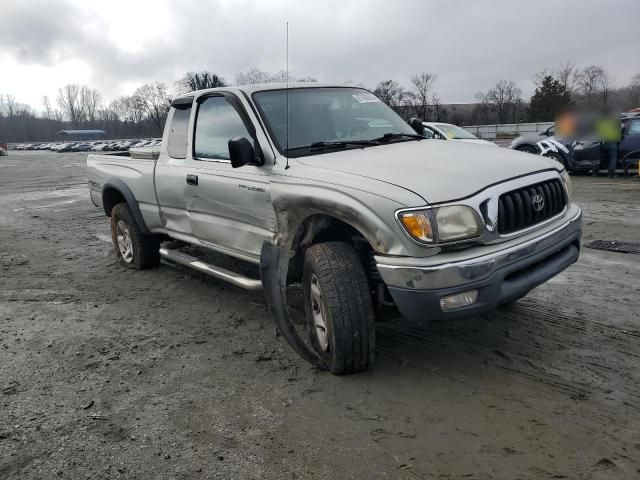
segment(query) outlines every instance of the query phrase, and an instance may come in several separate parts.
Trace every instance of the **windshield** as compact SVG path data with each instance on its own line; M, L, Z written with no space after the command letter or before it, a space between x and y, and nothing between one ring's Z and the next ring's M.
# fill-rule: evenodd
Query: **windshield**
M390 133L415 135L415 131L395 112L370 92L357 88L312 87L283 90L271 90L254 93L253 97L280 152L295 156L322 153L304 149L315 144L329 142L368 142ZM286 118L287 102L289 107L288 132ZM395 141L405 141L411 139L399 136ZM362 148L363 145L352 144L351 148Z
M435 124L436 127L445 133L446 137L449 139L477 139L477 137L469 132L460 127L454 125L448 124Z

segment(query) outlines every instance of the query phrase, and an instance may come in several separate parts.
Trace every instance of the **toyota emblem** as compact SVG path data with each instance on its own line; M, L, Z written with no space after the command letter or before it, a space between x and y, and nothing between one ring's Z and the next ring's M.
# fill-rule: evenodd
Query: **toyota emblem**
M543 210L545 202L544 199L545 198L541 195L535 195L532 200L533 208L536 212L539 212Z

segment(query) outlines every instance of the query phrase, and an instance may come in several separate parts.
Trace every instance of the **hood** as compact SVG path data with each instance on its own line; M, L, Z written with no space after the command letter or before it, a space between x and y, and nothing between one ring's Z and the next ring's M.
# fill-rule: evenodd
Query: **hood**
M482 145L491 146L497 147L498 145L495 143L487 140L479 139L450 139L450 141L460 142L470 144Z
M371 147L346 150L342 151L297 158L298 162L315 168L351 174L402 187L417 194L429 203L439 203L467 197L491 185L516 177L544 170L561 168L557 162L548 158L503 148L480 148L476 145L464 142L422 140L403 142Z

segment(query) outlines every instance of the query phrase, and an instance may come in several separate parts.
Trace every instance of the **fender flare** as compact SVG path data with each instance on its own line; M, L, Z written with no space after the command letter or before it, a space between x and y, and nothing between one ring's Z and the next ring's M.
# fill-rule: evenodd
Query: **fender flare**
M151 233L146 224L139 208L138 202L130 189L122 179L111 177L104 182L102 189L102 201L104 210L107 216L111 216L111 212L107 210L107 202L105 202L105 194L109 189L113 189L120 193L124 199L132 213L135 220L141 232L145 235L150 235Z
M313 365L326 370L328 366L321 356L310 347L301 337L297 331L287 305L287 275L290 255L287 246L278 246L265 240L261 251L260 274L266 301L279 332L293 349L297 353L304 359Z

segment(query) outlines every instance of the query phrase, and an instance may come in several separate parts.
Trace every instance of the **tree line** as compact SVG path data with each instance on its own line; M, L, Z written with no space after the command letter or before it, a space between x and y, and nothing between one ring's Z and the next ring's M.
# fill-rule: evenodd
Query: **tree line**
M119 97L107 103L101 93L96 89L86 85L68 84L58 89L57 96L53 100L47 96L42 96L42 109L38 111L28 105L18 102L14 96L9 94L0 94L0 140L7 142L44 141L57 139L56 133L64 129L98 129L106 131L108 138L126 138L153 137L161 135L172 100L176 96L195 90L227 86L224 78L212 72L201 72L188 72L170 87L161 82L153 82L142 85L134 90L132 94ZM255 67L235 74L235 85L292 81L317 81L310 76L298 77L285 71L265 72Z
M476 94L477 103L466 105L443 104L435 88L438 76L434 73L425 72L412 74L408 89L394 79L381 81L372 89L377 96L407 119L414 116L429 121L442 121L461 125L472 124L514 123L530 121L553 121L556 114L571 105L624 110L640 107L640 73L634 76L629 84L617 87L612 76L602 66L592 65L580 68L570 61L555 69L545 69L534 76L535 91L527 103L523 100L521 90L513 80L501 80L488 90ZM153 137L161 135L171 101L174 97L190 91L226 86L226 79L212 72L188 72L170 87L161 82L152 82L140 86L129 95L119 97L107 103L97 89L85 85L69 84L59 88L55 99L43 96L41 110L37 111L30 106L19 102L11 94L0 94L0 140L8 142L55 140L57 132L63 129L101 129L106 131L109 138ZM234 85L292 81L316 81L314 77L305 76L299 77L285 71L267 72L255 68L234 74Z
M491 88L475 95L477 103L469 105L443 105L434 87L437 77L435 73L423 73L411 75L410 85L407 89L396 80L386 80L377 84L374 91L382 100L406 118L414 116L429 121L441 121L463 125L553 121L558 113L571 106L586 107L597 110L608 109L612 111L622 111L640 107L640 73L633 76L630 83L617 88L613 78L602 66L592 65L580 69L574 62L566 62L556 69L546 69L534 75L533 80L536 89L527 103L523 98L522 91L513 80L500 80Z

